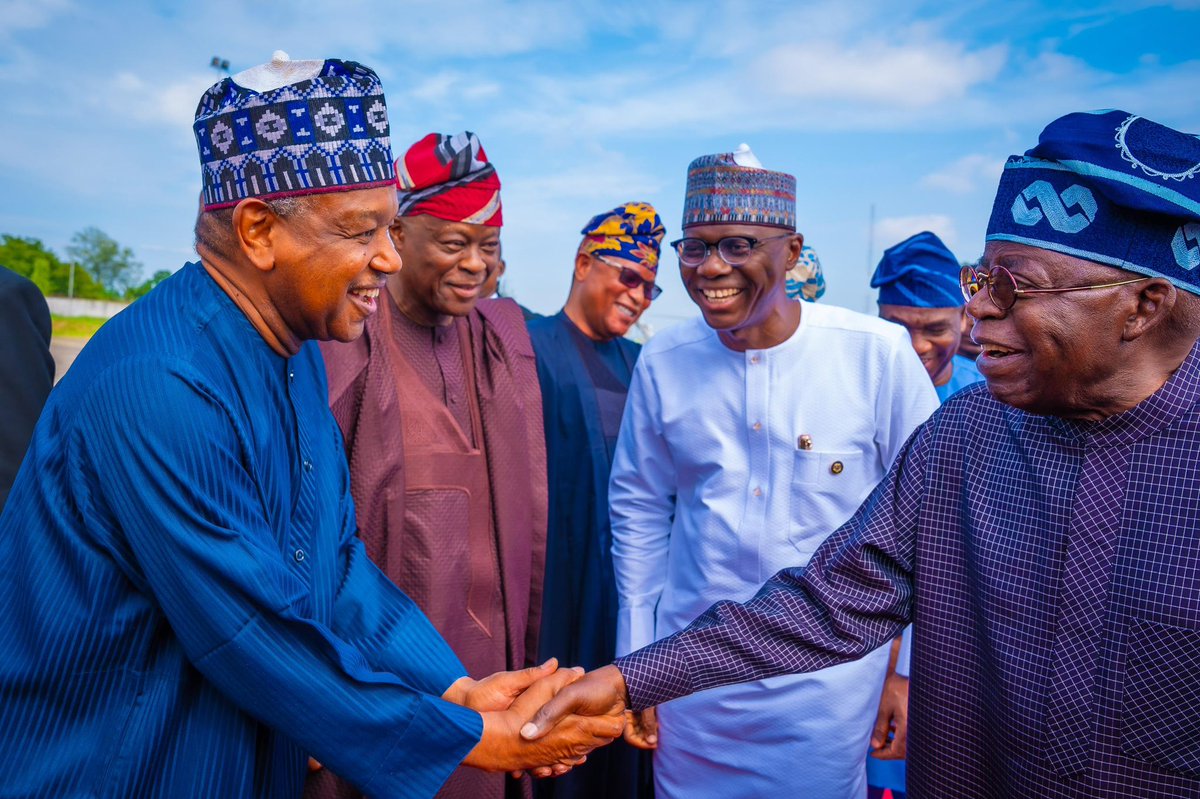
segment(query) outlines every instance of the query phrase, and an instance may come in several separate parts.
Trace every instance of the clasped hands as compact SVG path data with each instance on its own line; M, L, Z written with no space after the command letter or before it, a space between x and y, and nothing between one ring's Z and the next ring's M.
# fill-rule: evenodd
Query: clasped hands
M632 717L633 723L627 725L625 681L615 666L607 666L587 674L578 668L558 668L554 658L541 665L518 671L498 673L477 681L464 677L453 684L441 698L479 711L485 725L480 743L464 759L462 764L490 771L507 771L517 775L527 770L539 777L563 774L585 761L588 753L622 735L636 746L652 749L656 742L652 713Z

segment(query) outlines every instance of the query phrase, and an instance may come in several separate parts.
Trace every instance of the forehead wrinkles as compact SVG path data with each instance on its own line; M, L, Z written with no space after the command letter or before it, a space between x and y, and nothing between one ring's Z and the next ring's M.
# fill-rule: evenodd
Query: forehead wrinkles
M1143 276L1136 273L1078 258L1050 250L1010 244L989 245L982 260L982 269L986 271L994 266L1002 266L1018 277L1044 277L1051 286L1112 282Z

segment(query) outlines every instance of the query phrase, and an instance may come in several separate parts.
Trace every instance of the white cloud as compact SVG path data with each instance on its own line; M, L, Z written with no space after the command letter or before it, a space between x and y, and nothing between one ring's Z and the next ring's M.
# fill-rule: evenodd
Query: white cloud
M69 0L0 0L0 35L19 30L31 30L44 27L56 16L72 8L73 3Z
M895 44L877 39L860 41L850 45L819 41L790 43L768 51L753 64L749 72L752 81L760 81L782 97L835 99L841 101L878 103L891 106L919 108L959 98L975 85L994 79L1006 63L1007 49L1000 45L972 52L960 44L946 41L932 41L919 45Z
M133 73L123 70L110 81L112 91L107 100L126 112L135 120L163 125L175 131L190 129L193 121L197 104L204 91L215 82L212 75L197 74L161 83L150 83Z
M883 250L896 244L919 232L930 231L939 236L949 249L955 251L958 243L955 221L945 214L925 214L899 217L888 217L878 220L874 227L874 239L877 251L880 255Z
M474 102L491 98L500 94L503 88L494 81L452 71L442 71L428 77L406 92L409 98L416 101L434 104ZM400 90L389 92L390 95L404 94L404 83L400 81Z
M920 184L925 187L945 190L954 194L968 194L979 188L994 188L1003 170L1005 158L978 154L964 156L940 169L921 178Z

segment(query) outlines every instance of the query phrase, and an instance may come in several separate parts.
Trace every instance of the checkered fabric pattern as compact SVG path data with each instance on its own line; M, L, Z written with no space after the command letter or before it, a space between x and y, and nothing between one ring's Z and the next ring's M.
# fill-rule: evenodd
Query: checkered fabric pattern
M387 112L381 82L372 70L354 62L328 59L317 77L260 93L244 87L228 77L211 87L200 100L193 125L201 159L204 209L208 211L232 206L249 197L271 198L395 185Z
M736 164L733 152L702 156L692 161L688 168L682 228L707 224L749 224L779 227L795 231L796 220L795 213L796 178L789 174Z
M915 624L909 731L909 797L1080 799L1200 797L1200 462L1200 351L1195 349L1163 388L1131 411L1091 424L1030 415L996 402L982 383L955 396L918 430L883 483L853 517L818 550L807 569L782 570L747 604L718 603L684 631L618 661L637 709L717 685L824 667L857 657L891 638L911 619Z

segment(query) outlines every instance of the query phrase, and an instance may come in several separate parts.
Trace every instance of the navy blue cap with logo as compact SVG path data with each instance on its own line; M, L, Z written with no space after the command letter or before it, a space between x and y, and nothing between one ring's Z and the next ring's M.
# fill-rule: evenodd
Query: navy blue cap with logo
M1165 277L1180 288L1200 295L1200 138L1121 110L1069 114L1051 123L1041 134L1038 145L1021 156L1010 156L1002 175L987 230L987 241L1011 241L1057 252L1149 276Z

